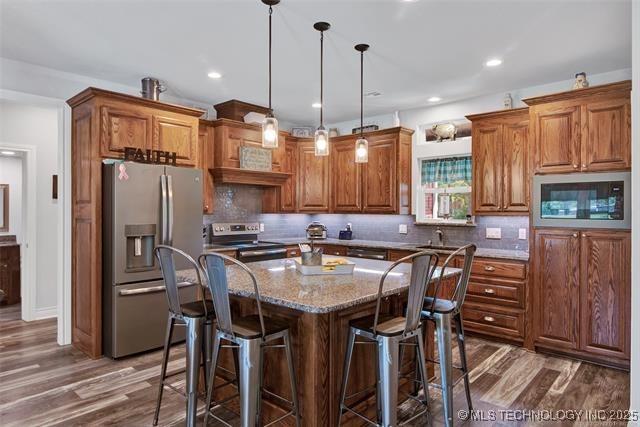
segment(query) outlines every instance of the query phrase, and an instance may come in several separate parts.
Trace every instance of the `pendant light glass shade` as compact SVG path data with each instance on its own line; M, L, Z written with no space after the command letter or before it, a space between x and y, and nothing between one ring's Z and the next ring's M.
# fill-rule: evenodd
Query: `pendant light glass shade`
M266 116L262 124L262 147L267 148L278 148L278 120L274 117Z
M356 141L355 146L355 163L368 163L368 142L363 136Z
M321 126L316 130L314 138L315 144L315 156L329 156L329 133L325 128Z

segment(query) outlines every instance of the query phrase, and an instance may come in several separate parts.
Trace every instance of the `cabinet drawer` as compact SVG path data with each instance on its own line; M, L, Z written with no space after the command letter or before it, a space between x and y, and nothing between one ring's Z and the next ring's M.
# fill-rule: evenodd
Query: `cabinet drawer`
M407 256L411 255L415 253L415 251L389 249L388 251L388 255L387 257L389 261L396 261Z
M524 285L520 282L514 282L482 279L471 277L467 292L467 297L469 301L476 301L481 303L524 308Z
M477 258L473 261L471 273L473 275L519 279L524 279L526 276L526 268L525 264L514 262L481 258Z
M323 253L327 255L346 256L347 252L347 247L343 246L335 245L316 245L323 248Z
M482 305L472 304L466 304L463 308L463 324L465 328L471 331L498 336L503 336L520 339L524 337L524 313L519 310L512 310L495 307L486 307Z
M286 248L287 252L287 258L290 258L299 257L301 253L300 250L300 249L297 245L295 246L288 247Z

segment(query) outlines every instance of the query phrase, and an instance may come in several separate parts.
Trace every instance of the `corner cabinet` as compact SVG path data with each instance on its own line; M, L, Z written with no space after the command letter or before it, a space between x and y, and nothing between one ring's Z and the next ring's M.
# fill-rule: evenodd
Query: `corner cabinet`
M550 351L561 352L605 364L628 368L630 355L630 315L631 279L630 231L598 230L536 229L534 235L536 262L532 310L534 327L534 342L536 346Z
M523 214L529 211L529 125L527 108L522 108L475 115L466 117L472 121L473 197L474 214L478 215Z
M94 358L102 356L102 176L101 162L105 158L122 158L125 146L143 149L157 149L177 152L177 161L179 165L196 167L200 164L199 130L199 117L203 115L204 111L89 87L66 102L72 107L71 130L71 209L72 213L71 226L72 237L71 254L72 342L75 347Z
M534 149L534 173L558 173L627 170L631 168L630 101L631 81L620 82L537 97L523 100L530 108L531 138Z

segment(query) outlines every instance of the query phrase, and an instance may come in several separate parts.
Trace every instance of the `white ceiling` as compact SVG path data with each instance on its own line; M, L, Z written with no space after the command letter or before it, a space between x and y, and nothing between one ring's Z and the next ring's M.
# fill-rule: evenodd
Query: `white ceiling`
M274 10L273 101L276 115L294 123L317 123L319 112L310 105L319 99L319 35L311 26L322 19L333 25L325 37L325 121L329 123L359 117L359 56L352 46L362 42L372 45L365 58L365 91L379 91L383 96L365 99L365 115L373 115L426 105L428 97L439 96L444 102L567 79L580 70L590 74L631 67L631 2L612 0L519 1L345 0L283 0ZM165 81L172 95L211 104L234 98L265 105L267 101L267 7L258 0L157 1L73 0L0 0L0 56L138 87L140 78L149 75ZM482 65L490 56L503 58L503 66L491 70ZM214 70L224 74L218 81L207 78L207 72Z

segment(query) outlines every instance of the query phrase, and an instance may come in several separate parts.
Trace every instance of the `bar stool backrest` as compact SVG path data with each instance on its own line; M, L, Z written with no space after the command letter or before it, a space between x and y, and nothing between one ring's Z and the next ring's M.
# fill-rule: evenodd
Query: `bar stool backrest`
M155 255L159 262L165 285L168 305L170 312L176 317L183 318L179 293L179 288L177 279L174 259L174 255L182 256L186 260L196 272L197 284L202 288L201 271L194 259L182 250L166 245L159 245L154 248ZM207 314L207 310L204 298L201 298L205 315ZM202 291L199 295L204 295L204 288Z
M231 257L214 252L200 255L199 262L205 272L208 284L213 300L219 330L233 337L233 326L229 298L229 289L225 261L237 265L248 274L253 284L261 330L262 339L266 336L263 316L261 308L260 295L256 278L252 271L243 263Z
M405 328L404 333L412 332L418 327L420 320L420 316L427 287L431 280L439 259L437 253L430 251L423 251L401 258L392 264L383 274L380 280L376 310L373 328L373 333L376 334L378 323L384 282L389 273L400 264L411 261L411 276L409 289Z
M438 279L436 283L436 288L430 309L432 314L436 304L438 290L439 290L445 271L455 259L463 253L464 253L464 262L461 275L460 275L454 291L452 297L451 301L455 302L455 307L454 314L457 314L462 308L466 296L471 270L473 260L477 247L473 244L469 244L459 248L448 256L443 265Z

